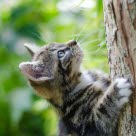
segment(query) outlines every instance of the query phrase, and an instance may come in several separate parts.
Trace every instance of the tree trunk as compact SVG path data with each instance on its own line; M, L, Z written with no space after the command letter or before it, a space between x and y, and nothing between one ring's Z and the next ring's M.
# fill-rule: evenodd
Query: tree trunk
M111 78L112 80L116 78L117 77L131 77L131 78L134 83L135 86L136 84L136 0L103 0L104 10L104 15L106 31L106 36L108 52L110 69ZM132 102L125 107L121 116L120 117L119 127L118 132L119 136L136 136L136 90L135 88L133 95Z

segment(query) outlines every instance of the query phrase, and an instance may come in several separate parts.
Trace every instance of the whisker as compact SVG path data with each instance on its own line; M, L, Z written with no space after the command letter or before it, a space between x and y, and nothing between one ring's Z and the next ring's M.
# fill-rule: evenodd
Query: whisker
M96 54L95 55L100 51L102 47L100 47L96 50L90 51L84 51L84 54L88 54L92 55Z
M82 36L83 35L84 36L83 32L87 32L85 31L86 29L86 27L87 29L90 24L90 20L85 24L87 25L85 25L81 28L79 33L76 35L78 35L76 39L76 41L78 41L81 35Z
M80 36L85 34L83 33L80 34L73 34L69 36L67 36L68 38Z
M49 42L44 41L39 35L33 32L30 32L34 35L45 44Z
M84 42L88 37L95 34L101 30L98 29L94 31L92 31L86 34L87 35L83 37L79 42L80 44Z
M84 27L83 26L81 30L78 34L78 37L76 37L76 41L78 41L82 33L86 28L88 25L87 23Z
M95 40L88 41L78 45L80 45L80 47L87 45L87 44L92 45L93 45L92 43L99 41L101 40L99 39L93 39ZM95 46L96 45L94 45L94 46Z

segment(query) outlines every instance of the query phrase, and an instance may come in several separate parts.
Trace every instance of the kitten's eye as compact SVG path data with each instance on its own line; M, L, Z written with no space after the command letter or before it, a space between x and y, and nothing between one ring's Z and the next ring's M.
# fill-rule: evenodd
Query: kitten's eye
M65 52L63 51L58 51L58 58L62 58L65 54Z

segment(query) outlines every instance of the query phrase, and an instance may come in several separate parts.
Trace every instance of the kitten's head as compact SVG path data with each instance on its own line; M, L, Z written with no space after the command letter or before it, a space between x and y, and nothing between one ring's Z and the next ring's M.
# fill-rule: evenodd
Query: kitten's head
M25 76L34 84L40 84L44 83L44 86L48 86L52 84L55 84L55 86L59 85L59 83L62 83L64 79L63 74L67 75L67 77L73 76L73 75L79 71L79 69L82 59L83 55L82 51L78 45L76 41L73 40L63 44L58 43L54 43L40 48L33 47L35 46L26 45L26 47L31 54L32 56L32 61L30 62L22 62L19 66L20 69Z

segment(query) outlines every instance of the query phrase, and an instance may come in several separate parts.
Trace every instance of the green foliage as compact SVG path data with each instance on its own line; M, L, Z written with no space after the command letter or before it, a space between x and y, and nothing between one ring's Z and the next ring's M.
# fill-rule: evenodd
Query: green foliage
M34 43L40 46L47 44L51 42L65 42L71 39L77 40L81 47L84 51L83 69L95 68L103 70L107 72L108 71L107 62L107 53L105 45L105 34L104 30L102 0L91 0L95 5L91 8L80 8L85 0L82 0L74 6L72 5L66 12L67 6L65 5L61 5L64 0L61 1L57 0L29 0L25 1L21 0L17 0L14 4L9 5L3 1L1 1L0 12L1 12L0 19L0 136L55 136L57 132L57 121L58 119L56 113L48 103L35 95L30 87L29 88L27 82L22 75L18 68L19 62L31 60L27 52L23 46L24 43Z
M41 116L37 115L32 112L28 111L27 111L23 113L22 117L19 122L19 130L21 135L19 136L44 136L43 125L44 121Z

